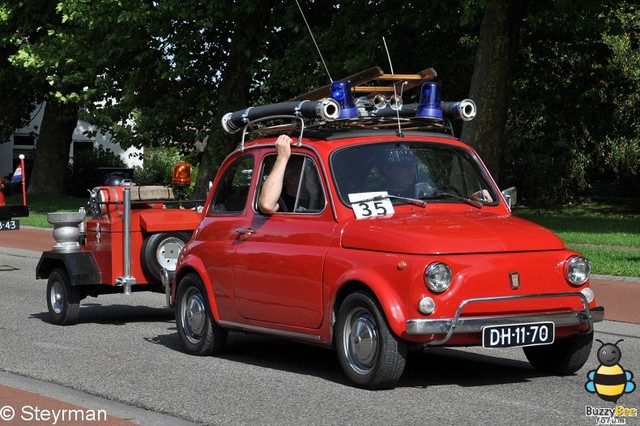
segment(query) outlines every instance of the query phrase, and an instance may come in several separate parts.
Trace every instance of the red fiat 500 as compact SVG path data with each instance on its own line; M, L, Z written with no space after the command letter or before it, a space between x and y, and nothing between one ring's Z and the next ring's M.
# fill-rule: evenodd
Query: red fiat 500
M260 191L276 160L275 136L262 137L243 144L225 160L213 184L202 221L180 254L170 296L176 307L177 329L186 353L208 355L221 352L228 330L259 332L334 347L346 376L357 386L372 389L393 388L403 373L407 347L475 345L491 348L522 346L527 359L539 371L564 375L580 369L588 358L593 338L593 323L603 319L604 309L596 306L589 284L590 263L578 253L567 249L561 240L549 230L510 214L510 192L501 193L477 154L470 147L451 136L431 131L325 126L296 130L286 173L295 177L295 184L273 215L262 214L258 206Z

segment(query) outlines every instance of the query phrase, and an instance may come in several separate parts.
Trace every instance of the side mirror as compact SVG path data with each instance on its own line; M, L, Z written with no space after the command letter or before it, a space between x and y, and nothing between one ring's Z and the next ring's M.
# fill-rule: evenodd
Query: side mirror
M514 187L510 187L502 191L502 195L506 200L508 204L509 209L517 203L517 189Z

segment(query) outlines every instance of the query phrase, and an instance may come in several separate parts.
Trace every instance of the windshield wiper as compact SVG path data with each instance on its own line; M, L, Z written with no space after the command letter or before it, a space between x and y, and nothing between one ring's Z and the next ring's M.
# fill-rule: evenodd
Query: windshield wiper
M419 199L388 194L386 195L379 195L366 199L362 200L358 200L358 202L365 202L376 201L380 200L387 199L399 200L407 202L407 203L416 205L423 208L428 204L424 201Z
M422 197L424 199L435 199L452 198L456 200L461 201L473 207L480 209L484 204L480 202L469 198L447 192L440 192L433 195Z

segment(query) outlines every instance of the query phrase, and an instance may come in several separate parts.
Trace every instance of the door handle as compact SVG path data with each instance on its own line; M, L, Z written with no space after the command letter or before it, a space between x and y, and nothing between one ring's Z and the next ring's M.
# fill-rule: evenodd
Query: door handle
M236 232L241 235L245 235L249 236L255 233L255 232L256 231L251 228L246 228L242 227L240 228L236 228Z

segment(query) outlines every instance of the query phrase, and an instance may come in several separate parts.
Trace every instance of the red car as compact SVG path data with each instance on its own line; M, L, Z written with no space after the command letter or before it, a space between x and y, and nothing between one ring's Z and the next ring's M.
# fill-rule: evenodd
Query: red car
M361 102L345 103L319 100L293 127L294 144L289 165L295 168L296 190L289 201L280 200L280 211L270 215L260 213L258 198L276 157L273 134L246 141L224 161L210 192L202 221L179 256L170 296L176 308L177 329L186 353L201 355L220 353L229 330L263 333L336 348L343 371L356 386L372 389L393 388L403 373L407 349L432 345L501 347L522 346L529 361L539 371L568 375L582 367L590 354L594 322L603 320L604 310L596 305L589 285L590 261L565 246L551 231L512 215L508 198L498 188L475 151L454 137L441 132L439 117L406 117L425 105L405 106L396 119L382 119L385 109ZM241 127L238 114L226 116L224 125L229 131ZM283 116L290 103L271 105L267 115ZM357 116L340 117L347 109L355 107ZM467 113L474 113L473 104L466 103ZM372 110L379 118L362 117ZM445 116L450 105L440 104Z

